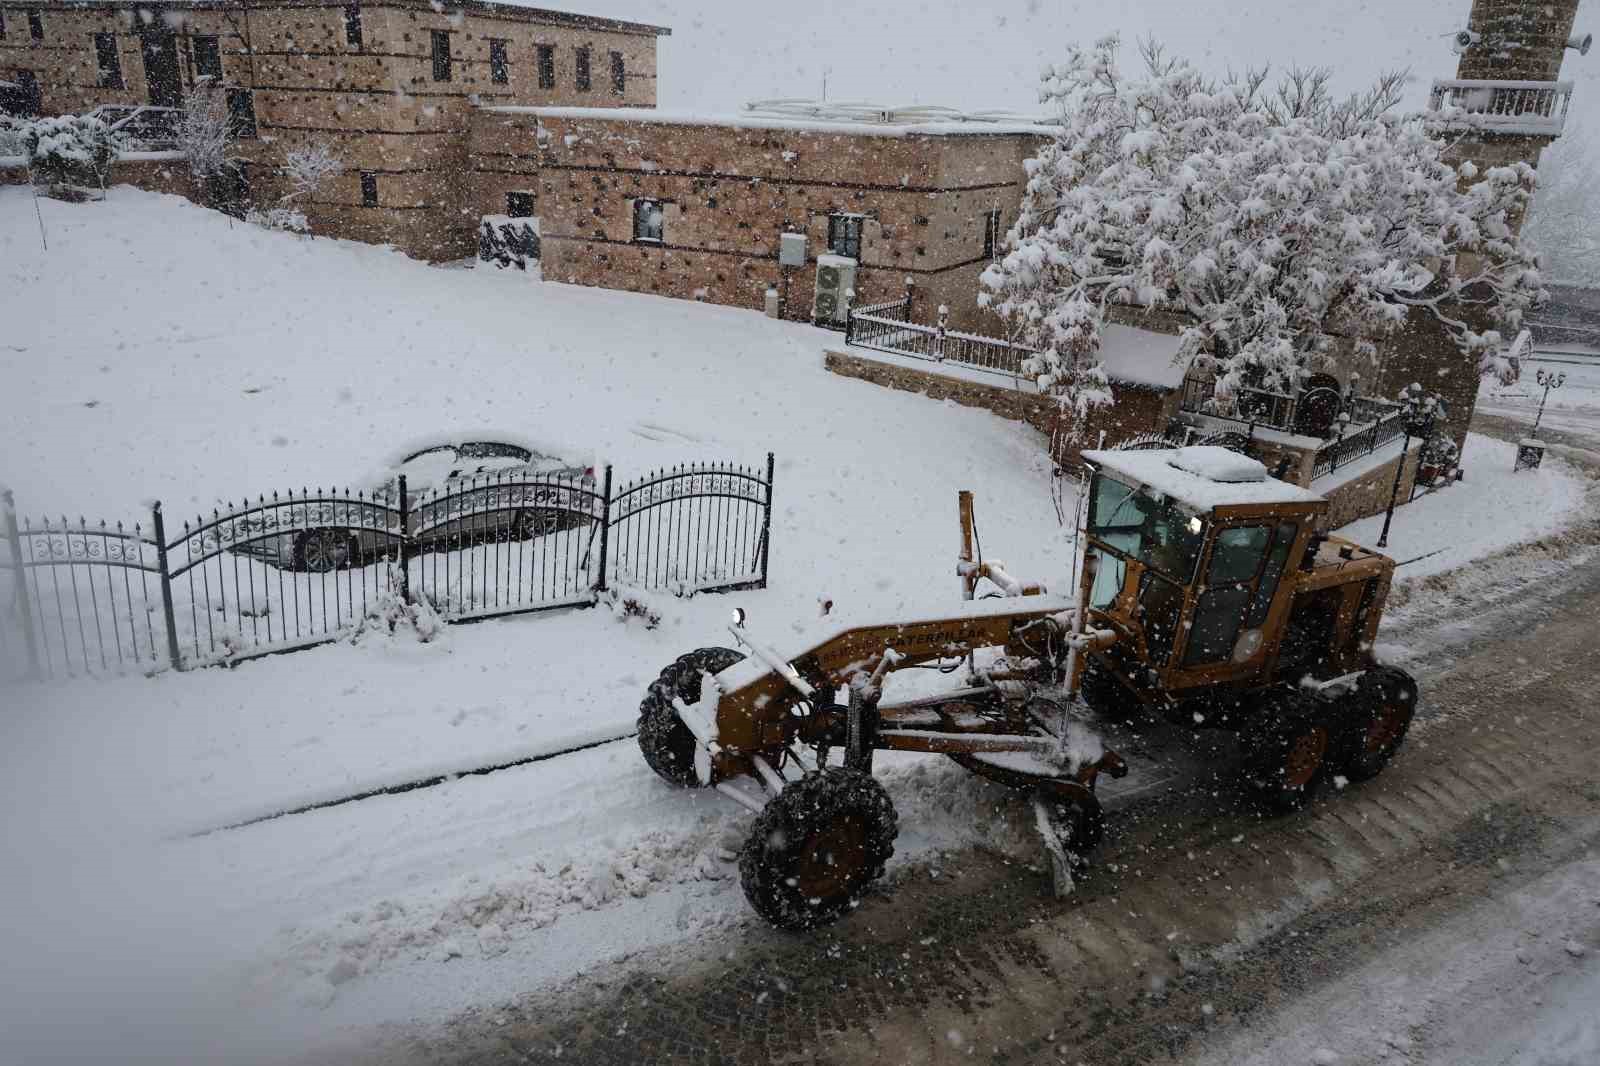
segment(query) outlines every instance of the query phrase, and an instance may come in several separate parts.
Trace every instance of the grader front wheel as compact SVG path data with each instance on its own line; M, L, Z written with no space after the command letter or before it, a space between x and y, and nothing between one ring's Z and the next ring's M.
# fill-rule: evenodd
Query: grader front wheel
M1403 743L1416 709L1418 691L1415 681L1403 671L1390 667L1374 667L1363 677L1354 697L1358 713L1343 772L1352 780L1361 781L1370 779L1382 771Z
M699 784L695 769L696 738L679 718L672 704L674 696L691 705L700 699L704 673L716 674L743 660L745 656L736 650L710 646L685 654L663 670L656 681L651 684L641 704L637 725L638 744L647 763L663 779L675 785L693 787Z
M742 886L751 906L774 926L800 931L833 920L855 904L870 883L882 875L897 834L897 814L884 788L867 773L829 767L787 785L759 814L738 860Z

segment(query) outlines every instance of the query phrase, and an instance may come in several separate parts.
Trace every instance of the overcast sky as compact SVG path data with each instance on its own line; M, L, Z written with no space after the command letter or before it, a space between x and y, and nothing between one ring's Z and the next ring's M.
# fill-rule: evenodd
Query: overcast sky
M853 0L557 0L551 6L669 26L673 35L660 41L660 107L727 112L752 99L777 96L818 97L827 70L829 98L936 104L971 109L1001 107L1034 110L1040 64L1060 58L1068 41L1087 42L1115 30L1129 43L1150 32L1210 73L1264 62L1332 66L1342 89L1360 89L1383 69L1408 68L1413 76L1411 103L1422 107L1432 78L1454 76L1456 59L1445 36L1465 26L1471 0L1367 0L1359 3L1300 0L1131 0ZM1591 145L1600 145L1600 48L1583 57L1568 51L1562 77L1578 82L1570 121L1583 123ZM1600 33L1600 0L1584 0L1578 26Z

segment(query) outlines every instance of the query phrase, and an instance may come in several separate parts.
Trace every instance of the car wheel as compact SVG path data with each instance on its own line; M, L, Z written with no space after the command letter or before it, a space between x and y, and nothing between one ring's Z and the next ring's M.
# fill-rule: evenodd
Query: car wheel
M309 572L324 573L347 567L354 554L353 540L348 535L330 530L314 530L300 535L296 543L295 556L300 568Z
M560 516L558 512L545 510L526 510L518 512L513 525L513 535L515 539L522 540L532 539L555 532L560 528Z

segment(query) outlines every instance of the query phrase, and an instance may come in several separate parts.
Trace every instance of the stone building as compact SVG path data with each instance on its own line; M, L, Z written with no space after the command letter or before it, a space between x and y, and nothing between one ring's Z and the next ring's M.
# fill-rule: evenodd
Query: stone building
M426 0L245 0L33 2L0 0L0 80L15 85L11 102L45 114L80 113L108 103L179 107L196 92L222 92L240 137L237 146L251 197L260 201L281 194L278 169L286 152L309 143L325 144L346 166L315 202L299 204L318 232L391 243L414 255L441 260L471 253L475 226L462 184L470 113L477 103L647 108L656 102L656 44L667 29L604 18L475 0L436 4Z
M785 319L842 321L844 295L829 289L848 286L858 306L903 298L909 283L916 313L932 318L942 304L955 328L995 327L977 306L978 274L994 257L1020 207L1026 161L1049 130L1025 122L940 112L876 112L851 118L819 104L810 118L756 105L735 116L683 115L651 110L484 106L473 115L469 148L475 203L482 213L533 214L539 218L545 278L763 309L770 289ZM841 275L817 268L849 259Z
M1435 81L1430 105L1436 110L1447 104L1464 109L1462 136L1450 156L1456 164L1470 160L1481 169L1523 160L1536 168L1542 152L1562 131L1572 92L1572 83L1558 81L1566 52L1579 46L1572 34L1579 0L1475 0L1455 46L1460 56L1455 79ZM1459 446L1464 440L1481 383L1476 357L1463 355L1432 317L1414 312L1400 334L1385 343L1375 392L1391 397L1412 381L1440 392L1450 412L1447 429ZM1456 309L1480 329L1490 324L1473 316L1471 309Z

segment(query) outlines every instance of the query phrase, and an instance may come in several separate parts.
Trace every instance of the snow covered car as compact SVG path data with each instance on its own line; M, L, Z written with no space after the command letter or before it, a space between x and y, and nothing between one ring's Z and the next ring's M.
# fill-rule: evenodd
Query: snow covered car
M462 547L488 539L528 540L594 521L598 513L598 497L593 466L576 466L519 442L471 440L429 443L406 450L359 495L317 497L275 505L232 521L229 532L239 551L289 569L325 572L373 561L394 547L398 525L392 509L400 508L399 477L406 477L406 529L416 550ZM272 524L301 527L277 536L260 537ZM327 528L303 528L326 520Z
M177 125L180 113L177 109L139 105L102 105L89 112L88 117L97 119L114 131L123 134L133 150L157 151L175 149L177 141Z

